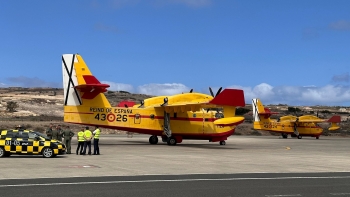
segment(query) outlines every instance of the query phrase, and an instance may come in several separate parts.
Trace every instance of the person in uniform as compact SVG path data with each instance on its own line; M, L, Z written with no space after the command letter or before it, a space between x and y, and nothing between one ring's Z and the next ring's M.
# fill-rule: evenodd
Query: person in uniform
M93 155L100 155L99 148L99 143L98 145L99 141L100 133L101 132L98 126L95 126L95 130L93 132L94 142L93 140L94 144L94 151Z
M46 132L46 134L51 140L52 138L52 133L53 129L51 128L53 128L53 124L51 122L49 128Z
M78 145L76 151L77 156L79 152L80 155L82 155L83 151L84 144L85 140L84 135L84 128L80 128L82 129L79 131L77 135ZM80 148L80 152L79 150Z
M63 129L62 131L61 125L57 125L57 139L58 141L62 141Z
M71 154L71 140L74 135L75 134L71 131L69 126L66 126L64 130L63 131L62 136L64 139L64 141L63 141L66 146L67 154Z
M84 142L84 146L83 155L87 154L86 153L86 148L88 147L89 149L88 154L91 155L91 146L92 132L90 131L88 125L85 129L84 133L84 137L85 141Z
M57 131L58 125L55 130L54 128L51 133L51 139L54 140L58 140L58 129Z

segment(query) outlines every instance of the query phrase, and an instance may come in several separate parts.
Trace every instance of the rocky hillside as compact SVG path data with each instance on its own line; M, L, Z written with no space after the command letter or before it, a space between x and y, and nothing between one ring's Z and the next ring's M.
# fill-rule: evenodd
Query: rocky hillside
M11 127L16 124L26 124L27 128L34 127L38 130L44 130L43 128L48 126L50 122L63 123L63 89L55 88L29 88L14 87L10 88L0 88L0 127L4 128ZM350 127L349 108L322 106L306 106L304 107L299 107L300 111L296 115L301 115L306 114L317 115L323 118L328 118L335 114L341 115L343 121L341 124L342 128L340 133L348 133ZM116 106L119 102L124 100L133 101L137 103L152 96L140 94L133 94L122 91L118 92L114 91L109 91L105 93L112 106ZM243 111L246 121L237 128L236 134L265 135L269 135L269 132L257 132L252 129L252 119L251 112L245 113L247 111L251 110L251 106L248 104ZM278 112L280 113L274 117L290 114L286 105L270 105L266 106L272 111ZM8 112L8 102L15 102L18 106L14 112ZM116 131L108 130L112 133ZM78 128L76 125L71 125Z

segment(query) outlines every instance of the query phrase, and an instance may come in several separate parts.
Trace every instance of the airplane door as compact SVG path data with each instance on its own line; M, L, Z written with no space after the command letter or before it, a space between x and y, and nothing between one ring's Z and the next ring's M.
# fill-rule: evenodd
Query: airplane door
M140 124L141 122L141 115L137 113L138 114L135 114L134 120L134 124Z

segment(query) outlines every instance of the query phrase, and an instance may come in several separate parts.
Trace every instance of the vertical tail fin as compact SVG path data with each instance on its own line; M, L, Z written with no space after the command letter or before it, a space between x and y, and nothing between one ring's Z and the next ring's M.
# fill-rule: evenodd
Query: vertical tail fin
M262 121L260 119L260 118L259 114L264 113L265 113L265 111L264 107L262 103L259 98L256 98L252 99L253 117L255 123L256 122Z
M336 115L332 116L327 122L331 122L331 127L327 129L331 131L340 129L340 126L337 124L341 122L341 117Z
M64 88L64 106L79 106L90 102L96 104L100 103L104 105L111 106L103 93L106 91L109 86L108 84L101 84L92 74L81 56L77 54L64 54L62 57L63 84Z

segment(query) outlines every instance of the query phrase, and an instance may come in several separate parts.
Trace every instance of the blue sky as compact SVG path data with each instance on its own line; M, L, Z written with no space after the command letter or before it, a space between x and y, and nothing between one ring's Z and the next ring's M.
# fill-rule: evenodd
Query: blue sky
M339 105L350 106L350 11L350 1L344 0L331 1L279 0L258 1L210 0L108 0L104 1L86 0L74 1L63 0L59 1L0 1L0 48L1 60L0 87L16 86L29 87L62 87L61 55L68 53L80 53L92 72L98 79L111 85L110 90L119 90L156 95L181 93L193 89L198 92L208 93L208 87L240 88L244 90L247 103L253 98L258 97L265 103L280 103L294 105Z

